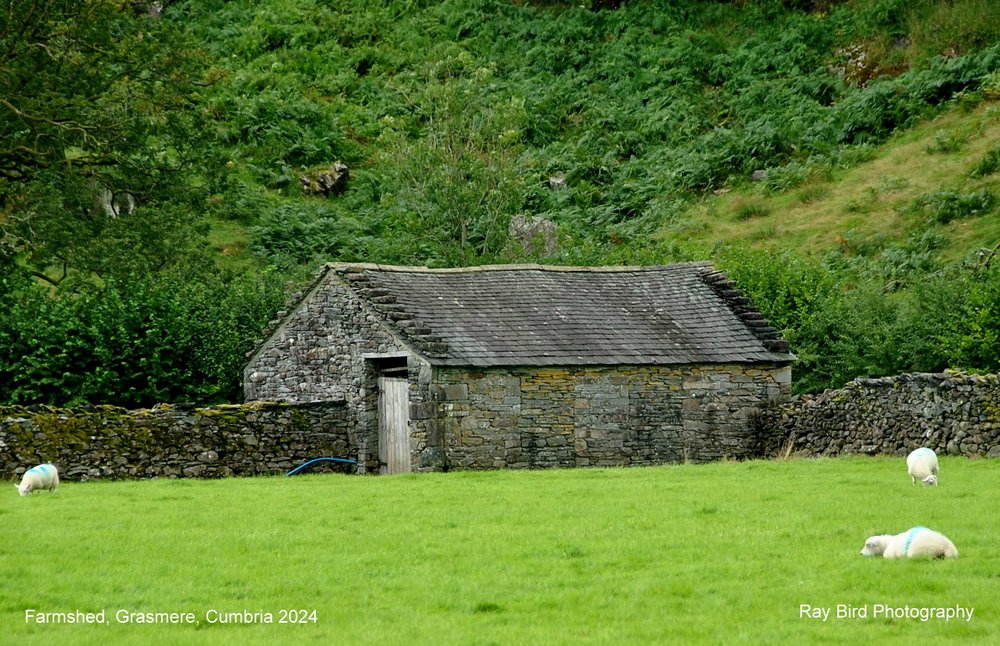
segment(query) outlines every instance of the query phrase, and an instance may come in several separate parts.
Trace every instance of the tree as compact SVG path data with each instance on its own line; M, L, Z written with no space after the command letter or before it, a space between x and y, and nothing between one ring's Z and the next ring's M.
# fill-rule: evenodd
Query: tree
M191 201L198 197L190 178L196 172L198 79L204 65L195 51L183 41L183 34L135 3L106 0L23 0L4 4L0 11L0 266L25 271L56 286L72 272L101 276L122 266L130 270L161 266L191 239Z

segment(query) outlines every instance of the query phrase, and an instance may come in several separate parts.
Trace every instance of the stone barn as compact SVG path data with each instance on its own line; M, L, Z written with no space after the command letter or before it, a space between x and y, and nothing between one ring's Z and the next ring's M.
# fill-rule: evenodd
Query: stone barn
M278 319L249 359L244 374L245 399L297 402L343 401L347 408L351 450L361 472L391 473L425 470L643 465L747 457L756 449L748 418L752 409L789 396L794 354L743 294L708 263L684 263L664 266L595 268L518 265L444 269L330 263Z

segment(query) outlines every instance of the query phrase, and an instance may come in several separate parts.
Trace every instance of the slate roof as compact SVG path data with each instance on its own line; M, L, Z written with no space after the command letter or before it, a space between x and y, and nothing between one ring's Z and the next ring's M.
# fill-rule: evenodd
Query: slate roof
M707 262L645 267L600 267L590 268L529 265L490 266L456 269L435 269L357 264L329 264L325 270L350 287L397 335L435 365L465 366L628 365L718 363L787 363L795 360L787 344L741 292Z

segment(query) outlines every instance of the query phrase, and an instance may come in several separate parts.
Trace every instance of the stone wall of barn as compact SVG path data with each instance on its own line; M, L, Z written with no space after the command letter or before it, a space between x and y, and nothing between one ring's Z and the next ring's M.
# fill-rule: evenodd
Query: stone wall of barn
M655 366L575 368L494 369L484 370L436 369L431 391L437 409L436 430L443 443L444 458L448 469L521 468L646 465L685 461L706 461L729 457L746 457L754 446L748 423L749 412L773 400L788 399L790 388L790 369L767 366L720 365L671 367Z
M841 389L827 391L819 395L802 397L755 413L753 425L763 456L793 454L807 456L833 456L847 454L870 454L904 455L916 448L926 446L940 453L978 457L1000 457L1000 382L997 375L969 375L953 373L920 373L873 379L857 379Z
M268 343L251 356L244 370L244 400L310 402L345 399L352 410L362 410L363 396L368 384L370 365L366 365L365 357L406 352L405 346L384 327L373 314L331 273L327 273L312 289L282 325L275 330Z
M62 478L69 480L149 478L156 477L206 477L280 475L316 457L339 457L363 461L360 467L325 462L308 469L345 471L376 470L378 465L360 453L361 438L354 432L345 401L296 405L263 402L202 408L167 406L132 411L110 406L65 409L46 407L0 406L0 477L13 481L33 465L50 461L58 467Z

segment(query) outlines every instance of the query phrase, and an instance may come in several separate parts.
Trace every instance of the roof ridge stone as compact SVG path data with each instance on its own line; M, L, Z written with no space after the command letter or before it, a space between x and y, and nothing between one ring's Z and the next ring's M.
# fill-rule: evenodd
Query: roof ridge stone
M593 266L551 265L532 263L483 265L441 268L433 268L425 266L390 265L362 262L342 262L328 263L323 267L340 273L361 273L365 271L378 271L404 273L453 274L462 274L486 272L515 271L535 271L577 273L621 273L672 270L679 270L683 268L711 267L711 261L688 261L678 263L655 265L613 265Z

